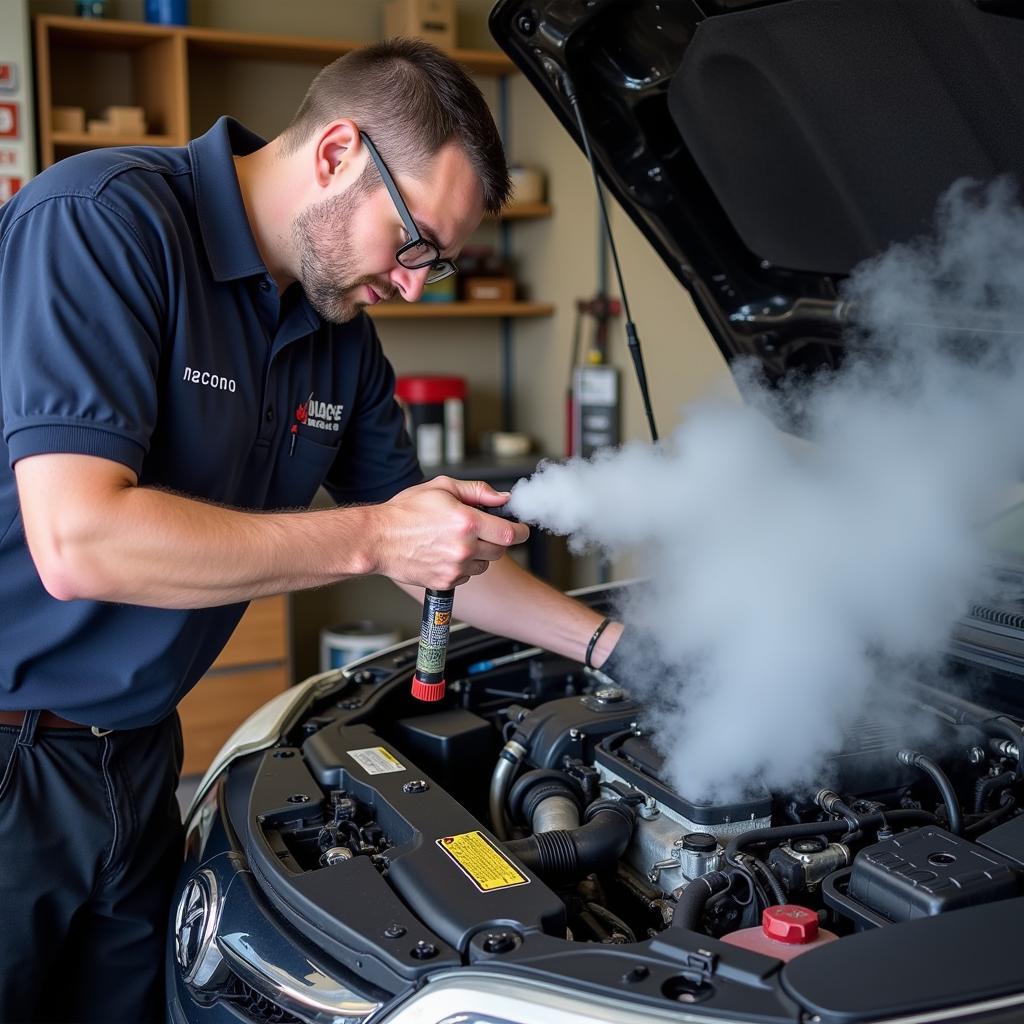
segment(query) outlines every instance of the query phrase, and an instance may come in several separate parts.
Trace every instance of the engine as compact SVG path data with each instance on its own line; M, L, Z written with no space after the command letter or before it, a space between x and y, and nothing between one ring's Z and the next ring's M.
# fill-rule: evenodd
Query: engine
M582 692L540 701L534 707L511 703L498 712L507 740L495 762L488 797L488 823L509 850L558 887L568 902L571 934L594 941L625 942L655 934L675 922L719 936L760 923L763 908L792 903L811 909L838 934L893 923L1019 894L1024 888L1024 816L1017 817L1017 788L1021 778L1019 728L1012 719L924 686L909 696L921 728L908 733L909 714L854 723L822 769L819 784L804 793L772 793L753 780L740 800L712 804L680 791L666 781L661 754L647 733L647 711L625 688L608 685L598 673L574 677ZM535 666L534 681L541 689L552 680ZM609 812L628 810L626 827Z
M629 943L679 926L724 939L759 926L766 908L795 905L838 936L1022 894L1024 890L1024 816L1018 812L1024 739L1018 720L923 685L905 696L924 726L919 737L888 720L856 723L822 769L817 784L800 793L771 792L754 780L738 800L709 803L670 784L648 728L648 710L627 690L559 658L532 657L506 667L467 674L450 687L456 701L438 710L409 706L406 686L362 686L367 696L343 701L302 725L305 736L274 755L274 772L306 772L276 784L259 819L279 861L295 872L365 858L405 903L416 908L457 946L478 930L480 907L473 896L438 893L438 848L465 842L467 849L445 848L482 892L491 882L474 874L469 861L487 860L502 894L487 897L501 920L531 919L542 930L581 942ZM326 795L316 812L276 793L312 785L314 778ZM523 866L546 885L514 887ZM394 766L414 766L425 778L410 780ZM418 808L416 820L403 815L406 805Z

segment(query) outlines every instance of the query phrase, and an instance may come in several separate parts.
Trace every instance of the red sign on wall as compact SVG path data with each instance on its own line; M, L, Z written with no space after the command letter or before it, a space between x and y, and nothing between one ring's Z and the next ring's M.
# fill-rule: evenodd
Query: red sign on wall
M0 138L17 138L19 135L19 105L15 102L0 102Z
M21 186L22 182L21 178L8 176L0 176L0 205L9 200L18 190Z
M17 65L10 62L0 62L0 91L11 92L17 88Z

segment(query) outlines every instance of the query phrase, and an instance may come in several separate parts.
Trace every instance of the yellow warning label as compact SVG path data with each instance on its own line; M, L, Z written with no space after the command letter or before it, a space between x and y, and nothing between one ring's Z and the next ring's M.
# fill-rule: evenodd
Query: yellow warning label
M405 767L385 747L374 747L348 751L348 753L368 774L373 775L404 771Z
M451 613L448 611L436 611L434 614L434 622L435 626L440 626L449 625L451 618Z
M519 871L506 856L502 853L479 831L443 837L435 842L456 864L481 892L489 892L527 884L530 880Z

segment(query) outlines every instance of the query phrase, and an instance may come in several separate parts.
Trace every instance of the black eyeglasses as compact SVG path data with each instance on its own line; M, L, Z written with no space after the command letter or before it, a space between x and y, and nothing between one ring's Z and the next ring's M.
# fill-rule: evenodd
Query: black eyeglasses
M402 197L392 176L369 136L361 131L360 135L374 162L400 216L410 240L399 248L396 253L397 262L407 269L420 269L430 267L426 280L427 284L435 283L457 273L457 267L452 260L441 257L437 245L422 237Z

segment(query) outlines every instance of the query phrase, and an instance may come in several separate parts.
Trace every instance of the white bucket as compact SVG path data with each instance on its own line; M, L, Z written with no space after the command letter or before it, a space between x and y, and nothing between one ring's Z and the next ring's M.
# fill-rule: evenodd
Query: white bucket
M342 667L349 663L374 653L398 642L400 638L398 631L386 631L373 622L362 621L322 629L320 633L320 661L319 668L321 672Z

